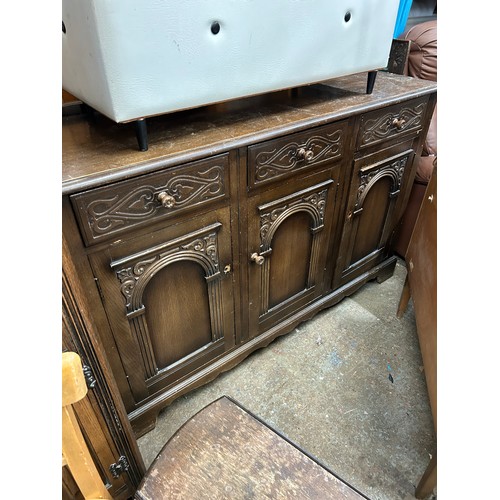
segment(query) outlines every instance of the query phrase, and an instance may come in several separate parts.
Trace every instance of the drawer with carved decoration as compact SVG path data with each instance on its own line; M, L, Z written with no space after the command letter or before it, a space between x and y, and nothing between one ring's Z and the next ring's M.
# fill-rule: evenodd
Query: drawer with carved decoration
M389 139L412 132L418 134L424 124L426 107L428 100L428 96L387 107L378 110L363 114L360 119L360 126L357 141L357 149L363 149Z
M228 153L203 160L193 162L137 178L90 190L70 197L72 202L85 243L89 245L108 240L128 231L163 219L167 219L195 209L210 207L215 203L229 198L229 164Z
M339 160L343 157L347 141L347 121L342 121L282 137L248 147L248 182L250 189L259 187L263 185L287 178L312 167Z

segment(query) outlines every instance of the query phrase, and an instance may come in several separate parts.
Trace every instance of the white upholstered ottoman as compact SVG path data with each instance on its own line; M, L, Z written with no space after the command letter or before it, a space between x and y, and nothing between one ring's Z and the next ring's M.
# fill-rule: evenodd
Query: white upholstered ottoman
M314 83L349 74L383 68L387 65L400 0L63 0L62 75L63 88L93 108L116 122L139 120L151 116L247 96Z

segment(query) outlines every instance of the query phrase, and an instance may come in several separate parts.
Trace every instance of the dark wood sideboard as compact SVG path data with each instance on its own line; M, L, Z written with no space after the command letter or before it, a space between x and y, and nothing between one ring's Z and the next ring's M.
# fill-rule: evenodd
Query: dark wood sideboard
M391 275L397 259L391 251L391 238L406 205L415 173L414 158L419 155L436 100L436 84L379 71L373 94L366 94L366 72L318 84L151 118L149 122L149 151L138 152L133 124L117 124L100 115L67 114L63 118L63 253L73 266L71 274L81 292L72 294L72 307L78 312L78 297L84 296L93 334L73 334L71 326L63 330L63 350L71 345L103 384L96 408L104 409L113 435L120 435L124 417L130 421L136 437L154 428L157 414L177 397L209 381L324 308L332 306L373 278L382 281ZM70 296L74 287L69 279L65 286ZM114 389L109 392L105 378L111 378ZM139 465L134 478L142 473Z

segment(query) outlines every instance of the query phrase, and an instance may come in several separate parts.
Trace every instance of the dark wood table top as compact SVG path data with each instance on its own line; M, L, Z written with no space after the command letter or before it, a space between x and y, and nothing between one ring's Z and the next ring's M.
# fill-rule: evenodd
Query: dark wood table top
M186 422L166 444L150 467L136 494L136 499L155 500L162 498L196 499L200 498L215 499L238 499L249 498L341 500L357 500L365 498L303 451L227 397L222 397L206 407Z
M128 178L169 166L219 153L284 134L301 130L408 99L436 92L436 83L402 76L379 71L373 93L366 94L366 72L339 78L318 84L301 87L295 92L288 90L270 93L174 113L148 118L149 150L142 153L138 149L133 123L118 124L99 114L93 121L81 114L66 114L62 120L62 193L66 194L91 188L111 182Z

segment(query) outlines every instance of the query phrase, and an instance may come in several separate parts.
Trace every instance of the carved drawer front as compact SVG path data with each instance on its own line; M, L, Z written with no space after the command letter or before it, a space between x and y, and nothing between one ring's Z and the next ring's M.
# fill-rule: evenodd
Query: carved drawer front
M338 160L342 157L347 139L347 122L344 121L268 141L248 148L248 155L249 187L254 188L290 176L297 172L334 160Z
M357 140L357 148L362 149L391 138L411 132L419 132L422 126L426 108L428 97L422 98L388 107L362 115L359 132Z
M228 154L222 155L172 168L130 180L124 181L71 196L71 200L86 244L88 245L113 238L131 229L163 219L167 219L187 211L210 205L229 196Z

